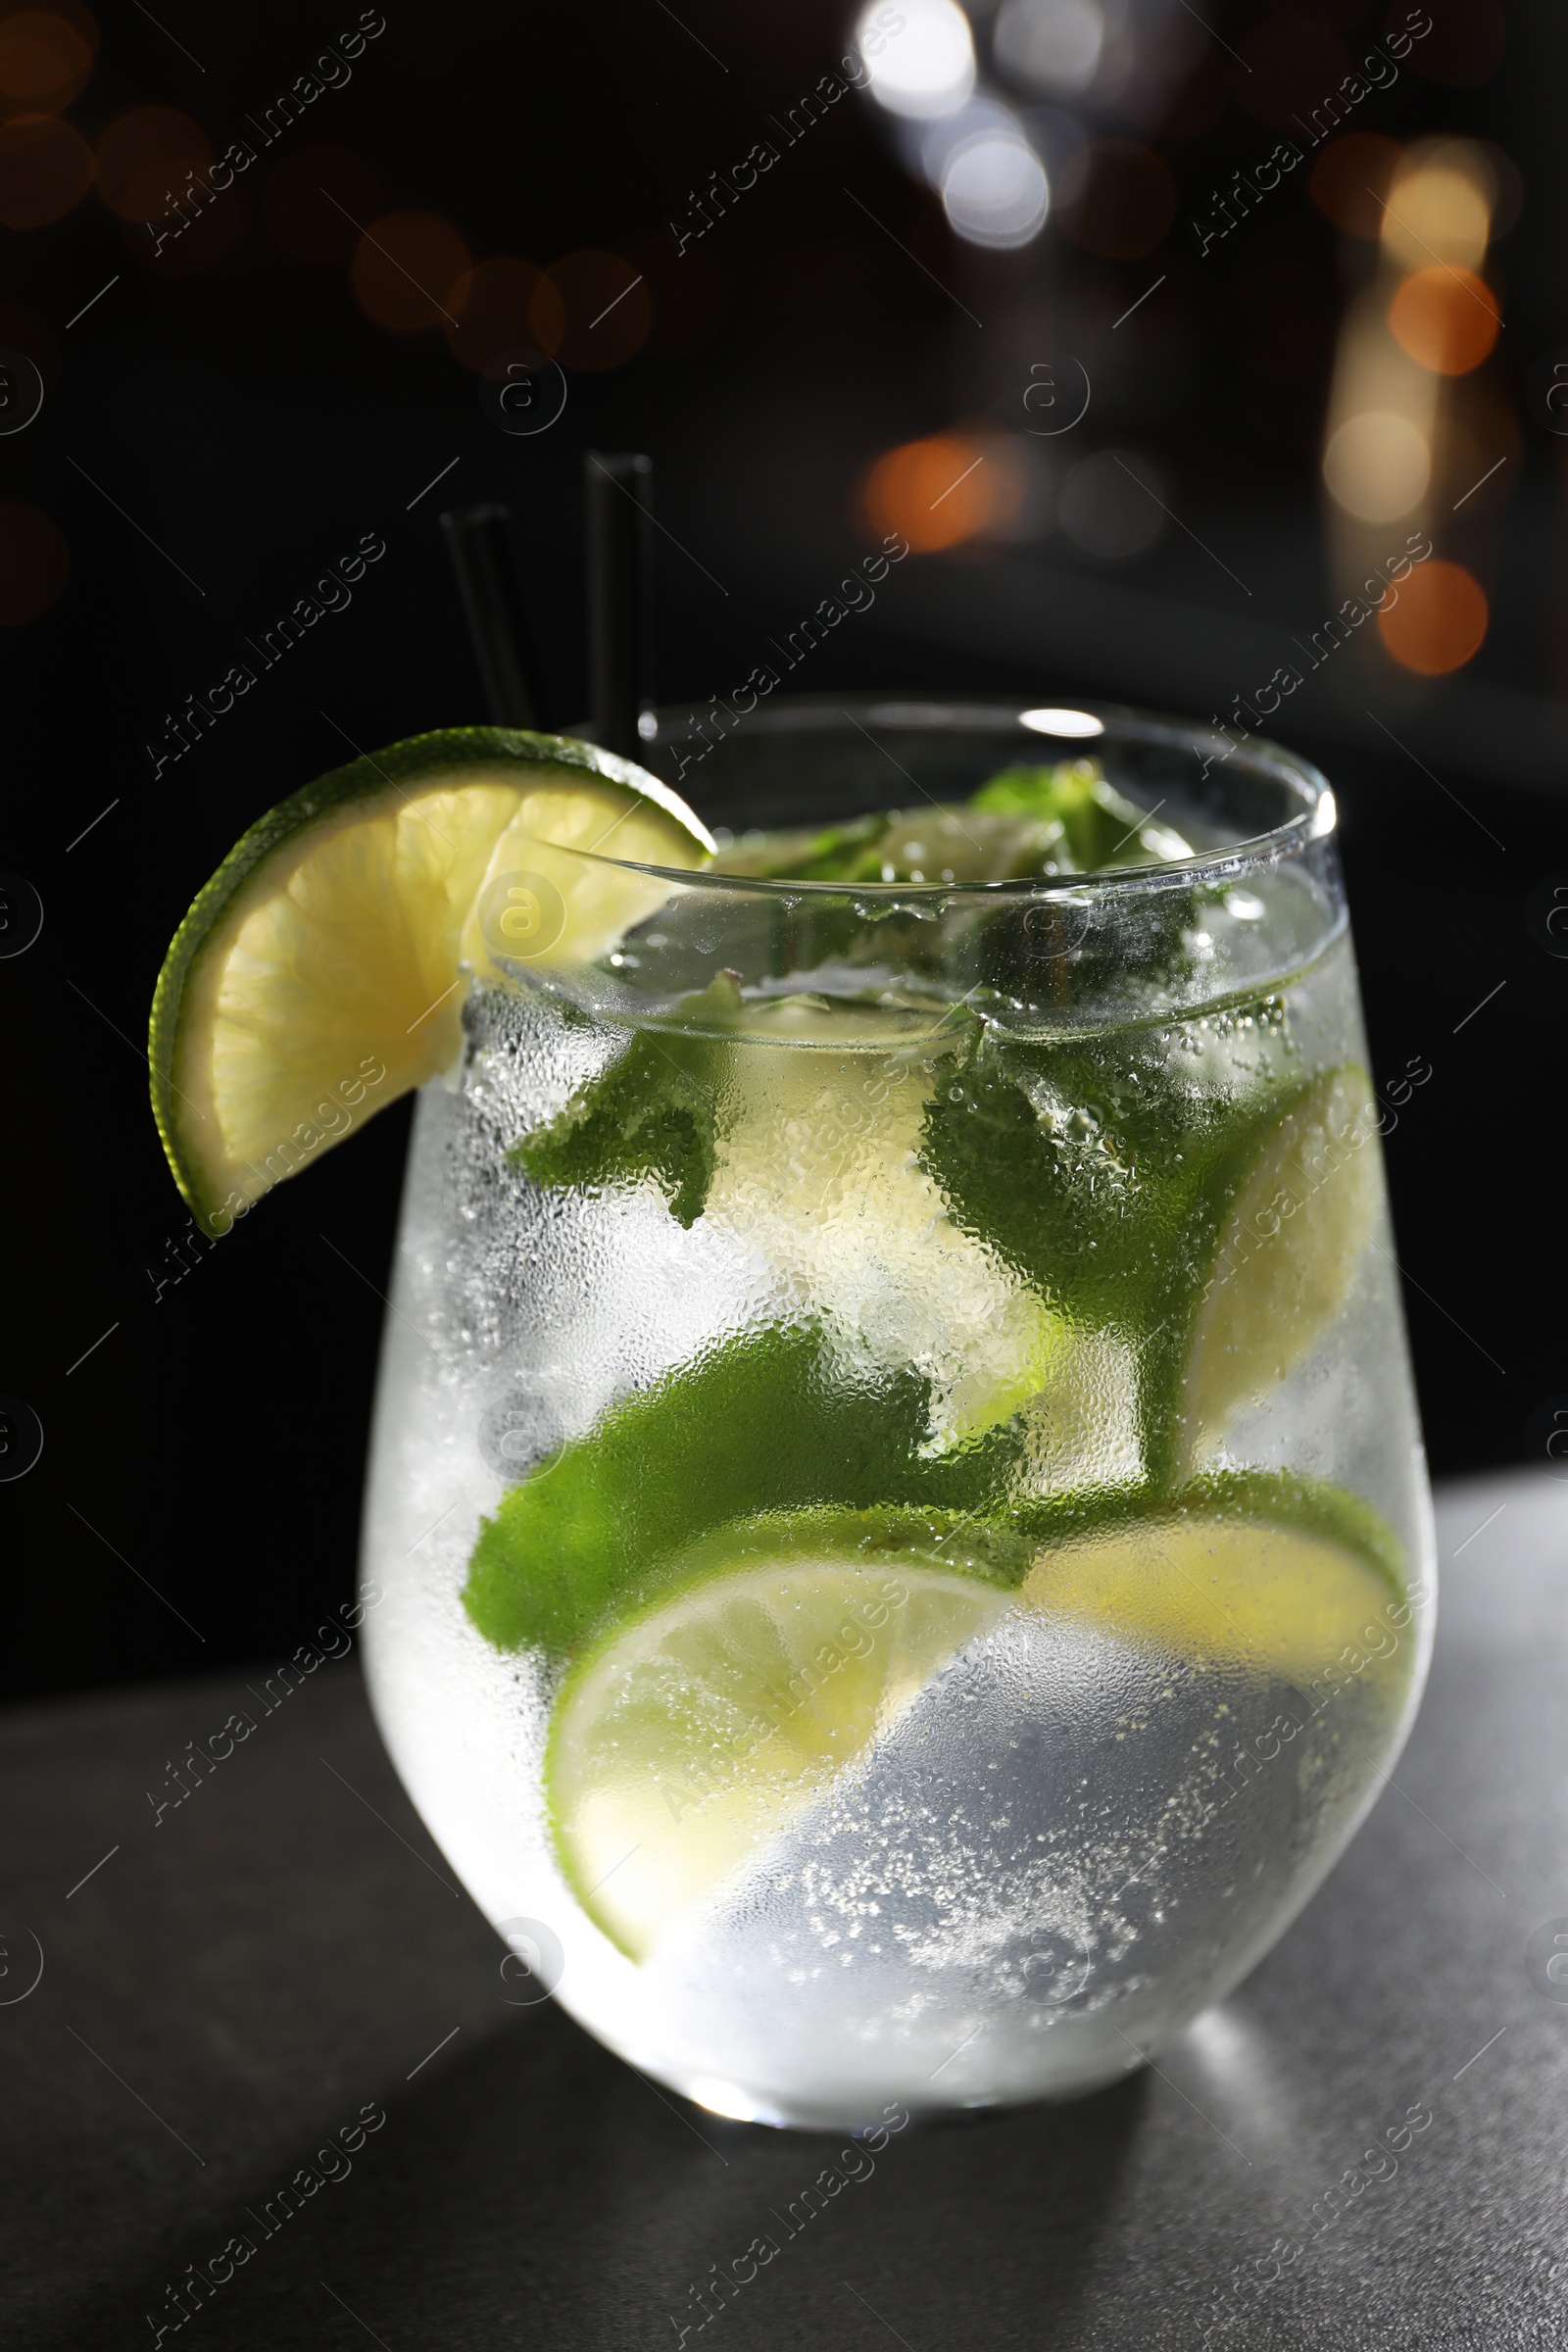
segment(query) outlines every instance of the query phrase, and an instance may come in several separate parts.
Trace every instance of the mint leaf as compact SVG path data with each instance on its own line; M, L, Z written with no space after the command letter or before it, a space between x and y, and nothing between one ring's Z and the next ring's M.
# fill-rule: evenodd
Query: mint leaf
M588 1434L566 1446L504 1497L495 1516L482 1522L464 1592L465 1607L480 1634L503 1650L537 1644L556 1654L570 1653L609 1616L622 1612L667 1578L672 1560L718 1527L762 1513L811 1507L927 1506L972 1515L1004 1505L1021 1442L1011 1430L991 1431L967 1447L930 1459L920 1453L929 1429L929 1385L911 1370L876 1380L848 1380L814 1326L772 1327L726 1342L608 1411Z
M654 1178L678 1223L689 1229L703 1212L713 1178L725 1042L719 1037L690 1034L692 1028L725 1028L733 1023L741 1007L739 985L727 971L703 991L682 1001L680 1029L635 1029L617 1058L576 1091L554 1116L514 1143L505 1156L539 1185L599 1191Z
M977 1020L924 1107L919 1162L942 1190L955 1222L999 1252L1051 1304L1081 1325L1115 1332L1138 1350L1146 1459L1152 1472L1172 1459L1187 1344L1230 1209L1266 1138L1305 1090L1275 999L1170 1032L1124 1032L1045 1044L1003 1039L988 1021Z
M1051 763L1015 764L995 777L973 797L972 808L987 815L1029 818L1044 826L1060 827L1052 859L1060 871L1085 873L1192 856L1191 846L1169 826L1157 823L1106 781L1096 762L1082 758Z
M711 1181L715 1154L714 1099L706 1042L638 1032L610 1068L577 1092L549 1122L517 1140L505 1156L541 1186L575 1186L596 1191L652 1177L658 1182L676 1220L688 1229L702 1212Z
M817 835L792 863L768 869L781 879L852 882L881 879L882 859L880 845L894 819L893 812L880 812L828 828Z

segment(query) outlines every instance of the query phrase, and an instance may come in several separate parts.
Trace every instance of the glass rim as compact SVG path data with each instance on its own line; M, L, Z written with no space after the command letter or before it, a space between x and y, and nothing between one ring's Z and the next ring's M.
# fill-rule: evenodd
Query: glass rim
M701 892L730 892L776 900L835 898L942 908L959 901L1017 903L1048 898L1123 895L1239 881L1298 857L1338 829L1334 790L1314 763L1267 738L1252 735L1240 747L1218 726L1092 699L1048 706L993 696L925 695L858 690L834 696L779 695L742 719L759 731L780 734L825 728L834 718L957 733L966 726L982 732L1024 732L1062 747L1058 756L1113 741L1216 756L1202 766L1237 763L1243 772L1283 787L1298 804L1283 821L1228 845L1138 867L1102 868L1081 874L953 883L790 880L619 858L590 849L550 845L555 851ZM643 750L691 740L702 733L695 713L658 706L643 714Z

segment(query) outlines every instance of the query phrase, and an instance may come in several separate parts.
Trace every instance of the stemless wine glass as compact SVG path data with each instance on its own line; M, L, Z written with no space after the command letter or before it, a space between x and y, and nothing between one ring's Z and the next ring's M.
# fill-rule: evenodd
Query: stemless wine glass
M642 917L593 963L562 961L547 876L512 892L528 913L488 944L510 981L473 984L462 1067L419 1101L384 1349L368 1506L366 1644L372 1703L397 1769L455 1870L514 1949L514 1998L554 1993L587 2029L651 2076L725 2115L813 2127L1070 2094L1121 2076L1235 1984L1285 1929L1352 1835L1405 1738L1430 1651L1435 1562L1328 786L1289 753L1129 711L865 697L825 704L780 697L720 727L661 713L643 757L728 835L715 869L623 868ZM1001 770L1081 756L1177 841L1160 863L977 885L937 864L970 795ZM767 880L760 865L822 857L822 828L893 805L910 879Z

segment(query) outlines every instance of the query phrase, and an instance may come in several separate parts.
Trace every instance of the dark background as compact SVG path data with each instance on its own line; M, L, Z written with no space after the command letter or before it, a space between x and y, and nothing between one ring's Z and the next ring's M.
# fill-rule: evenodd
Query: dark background
M1337 344L1376 251L1326 219L1301 172L1201 257L1193 218L1396 17L1335 0L1211 0L1202 16L1143 0L1128 21L1134 71L1120 92L1038 117L1048 169L1078 133L1152 150L1175 190L1164 233L1094 225L1098 180L1023 250L989 254L955 237L871 99L852 92L683 255L669 225L846 52L853 11L817 1L734 12L708 0L520 11L387 0L386 30L188 233L152 255L159 138L182 176L191 131L138 110L173 109L220 152L359 12L282 5L252 15L206 0L86 11L59 0L93 61L83 88L57 106L98 180L54 220L5 227L0 345L33 357L49 388L36 420L0 440L4 808L0 864L42 898L42 934L0 967L6 1056L6 1239L0 1386L41 1418L43 1456L0 1496L6 1564L5 1688L17 1694L284 1652L353 1585L360 1484L409 1106L389 1110L175 1281L186 1221L150 1121L142 1040L161 954L196 889L258 812L349 751L484 714L437 527L442 505L495 497L511 505L553 724L583 713L581 453L641 447L656 461L659 699L700 706L743 677L868 542L860 483L877 457L912 437L968 432L1028 493L1007 529L914 557L814 655L810 683L1099 694L1207 716L1269 675L1344 596L1318 464ZM1560 1082L1564 985L1538 888L1567 864L1562 449L1542 388L1568 348L1568 223L1560 122L1568 27L1557 0L1433 0L1434 29L1348 127L1403 142L1447 132L1491 141L1516 168L1523 203L1485 264L1505 318L1453 464L1506 462L1473 501L1435 485L1431 535L1484 583L1492 618L1475 659L1436 682L1400 669L1366 632L1290 701L1276 726L1336 783L1377 1079L1431 1063L1387 1146L1422 1409L1437 1473L1523 1459L1567 1376L1548 1119ZM442 217L478 260L518 256L562 290L565 413L533 439L496 430L433 312L412 331L377 322L355 293L355 232L305 202L319 171L368 227L414 208ZM368 531L388 544L345 612L328 615L184 757L153 773L167 719ZM1145 469L1170 517L1137 556L1094 556L1063 527L1057 496L1076 463L1110 449ZM0 139L0 210L25 215L32 170L69 176L79 147L31 130L14 95ZM1094 400L1071 436L1029 438L1031 368L1086 368ZM645 283L600 329L589 321L636 269Z

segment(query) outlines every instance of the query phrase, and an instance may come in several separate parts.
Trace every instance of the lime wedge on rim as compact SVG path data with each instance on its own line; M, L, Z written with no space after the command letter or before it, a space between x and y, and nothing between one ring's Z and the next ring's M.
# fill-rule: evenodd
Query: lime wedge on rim
M491 727L428 733L357 760L299 791L250 828L195 901L169 952L154 995L149 1053L155 1116L178 1186L206 1229L220 1234L258 1198L388 1103L451 1065L461 1043L463 1003L469 977L597 957L665 900L666 885L626 865L697 867L715 846L698 818L670 789L622 759L567 739Z

